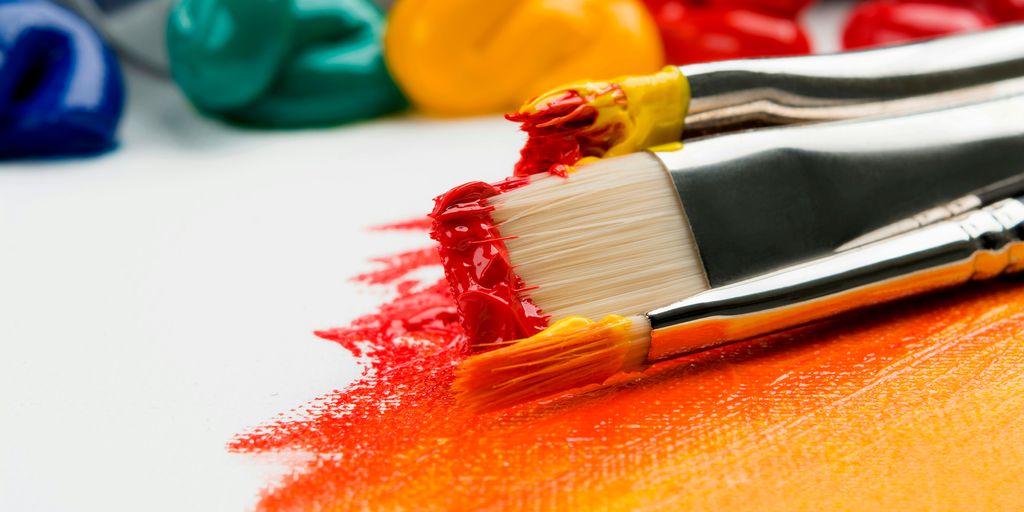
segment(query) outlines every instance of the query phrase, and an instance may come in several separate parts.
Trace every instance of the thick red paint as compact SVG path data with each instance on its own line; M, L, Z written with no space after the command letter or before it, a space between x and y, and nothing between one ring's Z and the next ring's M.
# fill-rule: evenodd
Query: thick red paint
M528 134L528 139L520 153L521 157L514 169L514 176L527 176L545 172L565 177L569 168L582 158L590 156L603 156L610 146L612 140L616 139L621 127L617 125L597 126L598 110L593 106L598 97L607 95L613 102L625 104L626 100L625 94L618 84L610 83L605 87L585 96L574 90L566 91L557 97L547 99L535 108L506 115L506 119L521 124L521 130Z
M1024 0L984 0L984 4L991 15L998 20L1007 22L1016 21L1024 21Z
M737 8L753 10L791 18L795 18L816 0L643 0L650 11L656 12L667 4L675 4L696 8L713 7L727 9Z
M811 49L809 38L793 14L780 14L771 10L760 10L752 4L746 7L710 2L706 7L679 1L663 1L651 10L661 33L668 63L676 65L751 57L798 55L810 53ZM792 8L797 8L797 3L793 3Z
M547 318L524 294L524 284L513 268L503 239L490 215L494 208L486 203L487 198L528 183L527 178L510 178L497 184L473 182L458 186L435 199L435 208L431 215L434 220L431 235L440 245L440 258L456 304L463 319L463 326L472 345L514 340L535 334L547 326Z
M851 14L843 31L843 48L850 49L886 45L963 32L979 30L995 25L996 21L980 8L970 3L957 3L945 1L913 0L872 0L856 6Z

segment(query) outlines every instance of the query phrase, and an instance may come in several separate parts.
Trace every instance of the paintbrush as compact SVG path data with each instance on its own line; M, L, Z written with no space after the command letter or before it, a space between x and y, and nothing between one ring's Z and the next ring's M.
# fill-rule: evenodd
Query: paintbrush
M1024 197L1004 200L979 210L850 250L707 291L643 314L629 317L609 316L595 323L583 317L567 317L533 337L466 359L458 370L454 387L461 402L478 411L500 408L592 384L601 384L617 373L641 371L651 364L824 319L842 312L947 287L1024 270Z
M1019 174L987 186L942 205L924 211L860 236L840 246L837 250L839 252L862 246L944 220L995 202L1002 199L1024 194L1024 174Z
M585 81L556 88L526 103L519 111L506 117L521 123L529 138L516 169L517 176L549 171L560 173L579 158L615 156L695 137L758 127L827 121L914 112L979 101L1006 94L1024 92L1024 23L978 32L889 47L841 53L779 58L745 59L669 67L653 75L623 77L608 81Z
M437 199L432 236L439 241L443 266L471 344L482 345L530 337L562 317L580 315L593 318L651 310L668 302L831 253L850 240L1020 173L1019 162L1024 146L1024 95L936 111L900 116L756 130L694 140L678 151L642 152L587 164L565 178L545 174L511 179L496 185L477 182L458 187Z

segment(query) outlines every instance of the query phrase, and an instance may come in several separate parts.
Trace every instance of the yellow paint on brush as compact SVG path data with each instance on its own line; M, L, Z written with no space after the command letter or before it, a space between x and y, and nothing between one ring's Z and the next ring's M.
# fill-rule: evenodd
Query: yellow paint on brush
M631 353L629 335L632 321L626 317L610 315L597 322L581 316L566 317L533 336L498 349L470 357L461 363L457 371L453 389L462 404L479 411L494 410L592 384L600 384L623 370L624 364Z
M689 105L690 93L688 81L676 66L669 66L654 74L621 77L608 81L589 81L570 83L551 90L522 106L518 113L528 115L541 115L554 105L566 103L567 94L583 100L582 108L595 109L597 114L593 123L580 128L576 138L581 141L583 154L609 157L627 154L656 146L677 143L681 136L685 117Z
M621 333L621 336L625 336L630 322L628 318L617 315L609 315L598 322L582 316L572 316L561 319L550 325L549 327L524 341L542 338L564 337L581 329L590 328L596 325L606 327L610 332Z
M385 55L388 66L402 89L420 109L436 115L470 115L512 110L523 101L559 84L589 76L610 76L653 72L665 63L658 28L640 0L401 0L390 11L385 42Z

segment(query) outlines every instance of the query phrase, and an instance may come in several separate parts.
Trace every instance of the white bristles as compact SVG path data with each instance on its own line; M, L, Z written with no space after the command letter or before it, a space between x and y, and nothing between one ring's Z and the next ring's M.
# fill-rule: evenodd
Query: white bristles
M707 289L707 283L689 227L670 178L657 158L645 152L600 161L582 167L568 177L542 176L525 186L494 197L490 201L496 208L492 215L503 237L512 237L505 242L516 272L530 289L525 292L554 321L573 314L599 319L609 314L629 315L647 312Z

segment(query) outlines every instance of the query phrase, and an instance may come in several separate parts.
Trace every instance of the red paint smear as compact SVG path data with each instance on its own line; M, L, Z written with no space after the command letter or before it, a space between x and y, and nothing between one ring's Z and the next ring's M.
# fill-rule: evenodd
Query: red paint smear
M599 113L592 105L599 96L611 94L615 103L623 105L628 101L619 84L610 84L605 88L584 96L576 91L567 91L557 97L546 100L531 111L522 111L506 115L506 120L521 123L521 130L528 134L528 140L520 152L521 158L515 167L514 176L526 176L546 172L565 177L569 166L588 156L601 157L621 135L622 127L617 125L594 127Z
M426 231L430 229L433 221L430 217L423 217L414 219L376 226L371 228L372 231Z
M473 182L458 186L435 199L435 208L431 215L434 220L431 237L439 243L440 258L457 307L463 320L463 328L472 346L524 338L543 330L547 325L547 318L524 293L525 287L522 280L514 271L503 239L489 213L495 208L486 203L487 198L527 184L526 178L510 178L493 185L481 182Z
M382 265L381 269L357 275L352 280L368 284L385 284L393 282L399 278L419 268L440 264L440 258L436 247L427 247L391 256L371 259L371 261Z
M317 333L348 348L367 362L365 376L349 388L327 394L294 413L238 436L229 449L249 453L302 451L312 456L260 495L258 510L492 510L777 509L838 508L878 509L898 503L1011 503L1020 482L1012 468L1024 462L1018 443L1024 391L1024 348L1017 342L1024 334L1024 298L1020 284L1007 283L972 287L858 312L810 327L723 348L694 357L655 366L641 378L622 378L613 386L477 417L457 407L449 390L455 365L464 357L466 346L448 288L443 284L392 281L397 298L346 327Z

